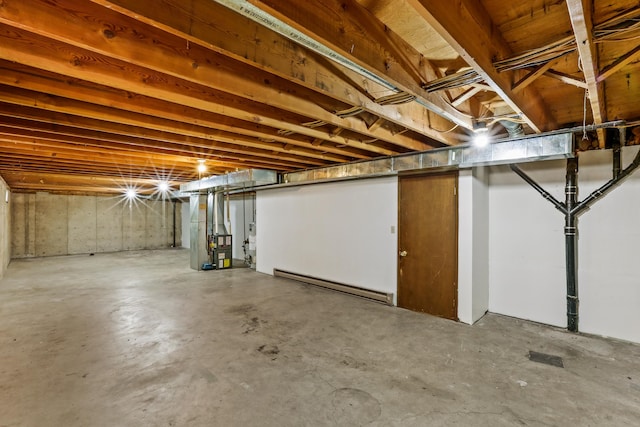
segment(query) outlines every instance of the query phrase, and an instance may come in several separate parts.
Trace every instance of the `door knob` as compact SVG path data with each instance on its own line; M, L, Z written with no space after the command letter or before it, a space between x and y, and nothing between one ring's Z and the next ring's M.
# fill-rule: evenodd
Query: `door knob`
M402 250L402 251L399 252L399 256L404 257L408 256L407 255L407 251Z

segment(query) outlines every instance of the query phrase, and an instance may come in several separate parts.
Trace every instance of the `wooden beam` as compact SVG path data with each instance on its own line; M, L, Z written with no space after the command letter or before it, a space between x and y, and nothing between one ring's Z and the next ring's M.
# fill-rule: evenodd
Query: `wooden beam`
M237 63L197 45L187 47L184 40L168 34L89 2L79 2L71 0L58 0L54 6L48 2L35 0L28 2L18 2L12 7L0 7L0 22L73 46L70 53L74 56L72 63L86 73L91 69L92 81L164 99L171 96L176 103L185 95L169 89L175 86L168 75L200 86L186 85L186 91L201 98L211 89L228 93L255 102L349 129L368 138L377 138L400 146L422 144L414 139L397 137L382 127L376 132L369 132L364 123L357 118L341 118L329 112L311 100L307 91L301 88L293 90L282 83L278 77L265 75L257 70L238 67ZM389 155L394 153L377 147L372 147L378 154ZM120 61L119 70L112 68L109 73L106 64L117 66ZM357 142L346 139L344 145L353 146ZM128 71L127 76L122 75L123 69ZM54 52L63 48L56 45ZM41 46L52 43L39 42ZM167 76L157 76L158 71ZM142 83L135 75L142 76Z
M601 83L610 76L640 56L640 44L633 49L615 60L614 62L602 69L596 80L597 80L597 83Z
M200 135L186 134L204 137L213 133L207 128L221 131L230 134L236 134L252 138L239 138L240 142L243 146L269 149L274 145L260 144L265 140L298 146L315 158L331 161L331 156L319 151L314 153L306 148L314 149L310 142L298 136L287 137L278 134L277 129L264 124L265 122L273 125L276 121L257 115L251 115L251 121L180 105L161 100L101 86L16 64L10 64L5 61L0 61L0 84L21 89L12 91L17 94L24 88L34 93L23 102L17 102L21 105L36 105L43 109L74 114L82 114L86 117L177 133L185 134L182 129L194 130L203 129ZM350 149L343 149L327 146L323 151L352 159L366 159L371 157L358 150ZM86 102L81 106L69 107L65 104L72 100ZM223 111L235 110L232 106ZM50 95L38 95L39 91ZM123 110L128 112L136 114L123 114ZM153 117L167 120L154 120ZM327 141L329 136L325 134Z
M295 0L248 0L253 4L290 26L316 40L375 75L403 91L415 95L421 103L434 112L465 128L472 128L471 119L458 111L440 97L426 92L421 86L425 82L416 80L416 73L406 70L422 70L425 76L430 66L422 55L403 41L355 0L307 0L302 2ZM395 48L390 48L390 43L394 44ZM402 54L397 54L400 49Z
M378 117L369 127L370 129L372 128L376 129L375 128L380 126L385 123L385 119L381 117Z
M548 61L547 63L537 66L513 85L512 89L514 93L519 93L536 80L557 63L557 61Z
M304 167L304 165L321 165L327 163L310 161L293 154L281 154L271 150L248 150L227 145L213 141L153 131L108 123L102 123L96 120L50 113L41 114L37 110L26 107L9 107L0 103L0 115L3 127L15 129L16 134L20 133L25 134L41 132L67 139L55 139L65 141L97 141L106 146L113 144L125 145L134 150L143 151L157 148L161 152L178 152L196 158L203 156L219 159L226 162L236 162L241 159L260 163L274 167Z
M470 87L472 88L468 89L458 96L452 100L452 105L454 106L458 106L471 98L484 89L477 87Z
M593 36L592 1L586 0L568 0L566 1L575 38L582 69L587 87L589 101L593 117L594 124L602 124L607 118L604 88L602 84L599 84L597 79L599 71L597 48ZM605 133L602 128L597 131L600 148L605 148Z
M444 1L420 0L407 0L423 18L427 21L496 92L534 131L539 132L555 128L557 124L539 94L531 87L526 88L520 92L516 93L512 90L513 82L519 78L515 73L498 73L492 65L496 58L507 58L511 56L512 52L480 2L469 0L459 0L453 3Z
M9 109L0 105L2 114L42 121L53 122L53 117L61 123L80 128L86 127L91 129L135 137L197 145L206 146L228 152L260 155L261 149L276 153L282 151L277 144L259 141L224 131L215 131L197 126L161 119L154 119L140 114L124 113L118 110L49 95L43 95L15 88L8 92L0 86L0 99L6 103L26 107L22 109ZM301 156L298 161L319 165L329 161L340 162L350 158L331 154L322 154L310 148L296 147L294 154ZM49 114L37 114L32 108L49 111ZM275 154L268 157L277 158Z
M195 170L196 161L204 161L215 170L226 171L249 167L280 170L287 169L299 169L301 166L285 165L253 157L236 158L228 156L221 156L214 154L209 150L188 149L166 143L146 146L137 145L134 141L127 140L123 142L111 139L101 140L88 139L78 136L73 136L62 133L47 132L38 130L28 130L16 129L5 126L0 126L0 141L12 144L5 146L8 150L13 146L17 147L21 144L27 144L36 150L40 147L69 147L84 151L89 158L95 151L106 150L115 155L126 164L128 158L134 159L141 156L153 159L158 158L159 165L163 167L173 157L175 165L190 164L190 168ZM77 168L82 168L86 163L80 161Z
M353 106L360 106L366 111L418 133L443 142L450 142L448 137L426 126L423 117L423 107L416 103L411 103L400 106L383 106L376 103L372 96L345 74L346 69L340 69L337 73L335 65L327 66L325 60L318 60L316 56L305 49L294 48L288 39L210 0L191 2L187 5L173 0L143 1L137 0L92 0L97 3L196 44L198 44L248 65L269 72L306 88Z
M56 55L58 51L65 52L73 48L69 46L64 47L53 43L46 47L41 44L50 42L20 30L5 31L0 27L0 43L8 43L0 51L0 57L32 67L41 68L51 72L91 81L121 90L133 92L138 95L149 96L157 99L170 101L180 105L240 118L249 121L266 122L275 127L284 128L294 133L330 140L327 132L289 123L268 116L254 113L250 102L245 100L228 104L220 104L221 94L207 92L168 76L164 77L157 75L149 77L145 71L130 65L105 58L99 58L87 52L76 51L68 57ZM338 142L346 146L384 155L392 155L395 151L379 148L348 137L340 137ZM145 76L140 79L132 78L140 75ZM80 61L81 56L85 61ZM8 40L2 36L8 36Z
M544 76L552 78L560 81L566 84L572 85L583 89L587 89L588 87L587 83L579 79L568 74L559 72L554 70L547 70L544 74Z
M0 163L0 171L12 190L33 191L79 192L115 194L122 194L127 187L135 187L140 193L149 194L155 191L157 184L157 180L131 177L101 177L81 176L68 173L54 173L48 172L42 173L35 171L15 169L7 170ZM176 188L179 182L173 182L171 187ZM114 201L115 206L118 201Z

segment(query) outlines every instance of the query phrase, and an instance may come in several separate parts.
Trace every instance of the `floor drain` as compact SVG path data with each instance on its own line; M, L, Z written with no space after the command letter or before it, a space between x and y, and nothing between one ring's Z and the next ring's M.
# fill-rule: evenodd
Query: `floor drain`
M547 354L533 351L529 351L529 360L536 362L550 365L562 368L564 368L563 361L562 357Z

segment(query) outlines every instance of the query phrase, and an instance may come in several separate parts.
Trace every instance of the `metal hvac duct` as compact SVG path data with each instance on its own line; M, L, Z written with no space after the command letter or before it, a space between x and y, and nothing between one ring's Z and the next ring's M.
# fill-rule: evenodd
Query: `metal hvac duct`
M521 123L512 121L510 120L504 119L498 121L507 131L510 138L517 138L524 137L525 133L524 128Z
M334 180L394 174L400 172L438 168L468 168L477 166L519 163L546 160L570 158L574 156L573 147L574 140L573 133L556 133L547 135L537 135L498 142L482 147L477 147L470 145L462 145L436 149L428 151L366 161L343 164L334 166L287 173L283 175L285 184L301 183L325 180Z
M278 175L275 171L258 169L249 169L221 175L213 176L180 185L180 189L182 193L197 193L211 189L216 189L220 188L225 190L243 188L247 188L278 183Z
M215 2L224 6L236 12L306 48L324 57L353 71L366 78L379 84L384 87L397 93L402 92L393 83L361 66L322 43L310 37L286 23L268 13L246 0L214 0ZM454 116L447 115L448 119L461 127L469 129L471 124ZM424 107L429 109L438 114L442 114L442 111L438 111L432 106L428 105L418 97L415 101Z

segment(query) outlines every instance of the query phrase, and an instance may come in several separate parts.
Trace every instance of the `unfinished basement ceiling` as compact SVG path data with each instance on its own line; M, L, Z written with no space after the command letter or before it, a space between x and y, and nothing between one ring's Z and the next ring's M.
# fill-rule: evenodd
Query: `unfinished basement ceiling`
M291 171L417 151L468 142L474 126L485 123L492 134L506 134L501 119L522 124L528 134L620 119L633 126L640 118L640 47L640 7L637 1L536 1L320 0L91 0L2 0L0 8L0 174L14 191L46 191L66 193L115 193L130 185L152 192L158 180L171 180L173 187L198 178L197 164L206 164L204 176L251 168ZM605 134L600 130L582 148L605 148ZM268 28L251 19L253 7L268 15ZM299 44L269 28L285 29L308 43Z

